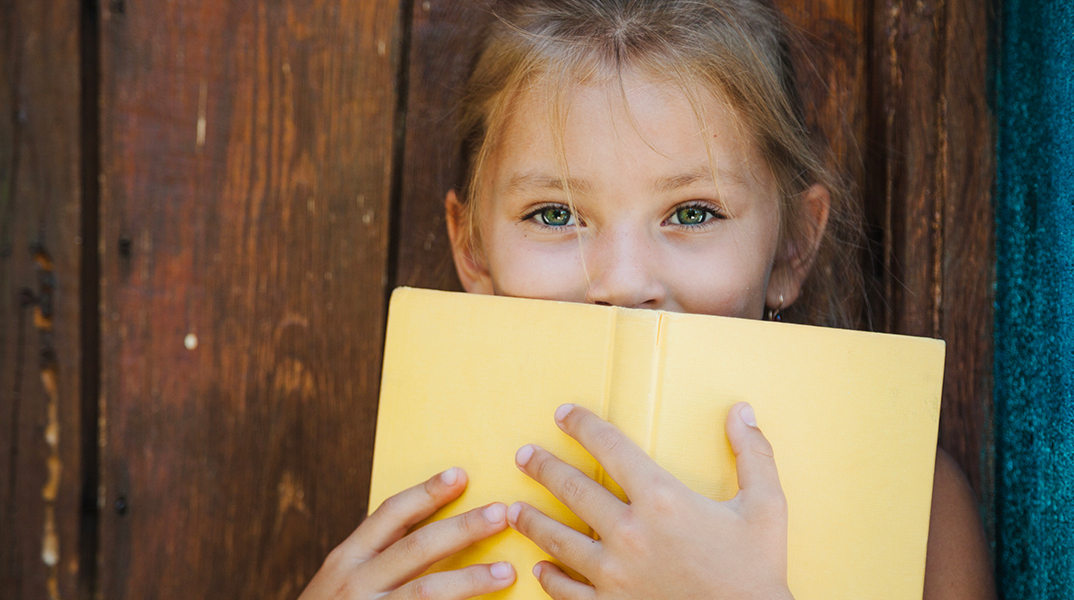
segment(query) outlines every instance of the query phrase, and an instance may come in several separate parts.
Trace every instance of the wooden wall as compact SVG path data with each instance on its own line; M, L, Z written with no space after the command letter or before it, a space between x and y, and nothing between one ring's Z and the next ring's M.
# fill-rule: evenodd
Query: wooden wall
M0 280L0 598L76 597L87 590L78 588L86 549L79 540L92 541L92 533L83 536L82 523L93 529L93 517L83 520L83 470L95 471L95 465L83 463L83 442L95 443L95 437L85 438L83 403L92 400L85 389L86 337L82 331L85 301L82 273L87 250L81 227L84 207L81 120L82 91L80 61L81 30L79 3L69 0L0 3Z
M395 284L457 289L443 224L442 195L456 181L448 104L459 83L478 7L462 0L165 1L10 0L0 8L0 598L294 598L328 552L365 516L386 297ZM780 0L820 53L810 85L814 120L826 129L862 193L873 246L867 254L873 323L879 330L945 337L949 347L940 443L962 463L989 511L991 484L988 438L991 358L991 135L986 103L987 6L970 0Z

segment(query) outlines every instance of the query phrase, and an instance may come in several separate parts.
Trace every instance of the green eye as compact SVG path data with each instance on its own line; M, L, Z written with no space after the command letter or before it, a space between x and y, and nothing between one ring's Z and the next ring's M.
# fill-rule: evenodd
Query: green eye
M709 219L710 211L700 207L694 206L685 206L677 209L673 215L671 220L673 224L684 225L698 225L704 223Z
M553 227L562 227L572 225L574 221L573 216L567 208L559 206L549 206L541 210L538 214L542 223L545 225Z

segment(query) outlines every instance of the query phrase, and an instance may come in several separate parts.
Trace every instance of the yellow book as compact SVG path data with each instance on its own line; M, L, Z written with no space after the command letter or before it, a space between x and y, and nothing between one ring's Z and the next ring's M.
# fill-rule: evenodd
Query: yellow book
M437 520L489 503L523 500L582 532L590 529L514 464L515 450L528 443L537 443L613 489L594 459L556 426L552 414L566 401L585 406L615 424L665 468L695 491L722 502L738 492L734 458L723 429L728 409L739 400L753 404L760 427L772 444L789 509L789 586L796 599L921 599L941 392L945 345L937 340L738 319L402 288L395 290L390 304L369 508L448 467L461 465L470 476L467 492L433 516ZM434 571L508 559L520 573L516 584L494 597L523 600L547 598L528 569L548 555L511 529L436 565Z

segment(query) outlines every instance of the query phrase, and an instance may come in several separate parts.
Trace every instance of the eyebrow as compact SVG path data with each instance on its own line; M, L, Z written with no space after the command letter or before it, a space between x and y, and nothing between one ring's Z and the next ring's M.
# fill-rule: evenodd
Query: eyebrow
M680 174L659 178L651 185L654 191L665 193L697 183L714 183L712 170L706 166L696 168ZM744 178L737 172L725 170L716 170L716 176L741 186L747 185Z
M555 190L564 192L564 181L571 190L584 194L591 191L591 185L582 179L557 177L546 174L530 172L514 175L509 182L507 188L509 192Z
M564 178L554 176L539 172L529 172L513 175L506 188L510 192L539 191L551 190L564 191ZM655 192L666 193L697 183L714 183L712 170L706 166L702 166L687 171L683 173L659 178L654 181L651 187ZM586 180L574 178L566 178L566 185L573 191L583 194L589 193L593 188ZM747 185L742 175L734 171L718 170L715 176L741 186Z

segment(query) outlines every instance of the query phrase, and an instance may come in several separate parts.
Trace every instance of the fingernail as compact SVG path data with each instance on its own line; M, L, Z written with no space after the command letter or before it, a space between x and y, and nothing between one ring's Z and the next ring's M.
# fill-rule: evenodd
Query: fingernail
M539 579L542 571L542 567L541 563L536 563L538 564L535 564L532 570L534 577Z
M497 579L504 580L508 579L512 576L513 570L512 566L506 562L498 562L490 566L490 571L493 577Z
M751 405L747 404L740 410L740 418L748 425L755 428L757 427L757 424L754 410Z
M514 525L517 520L521 510L521 503L515 501L507 510L506 515L508 522Z
M495 503L490 505L484 509L483 514L486 519L489 523L496 524L501 523L505 516L505 509L503 504Z
M442 482L447 485L450 486L454 485L458 479L459 470L457 467L453 467L441 473L440 477Z
M562 422L570 413L576 406L572 404L564 404L557 408L555 415L555 420L558 422Z
M516 454L516 462L520 467L524 467L531 458L534 452L534 448L532 445L528 444L519 449Z

